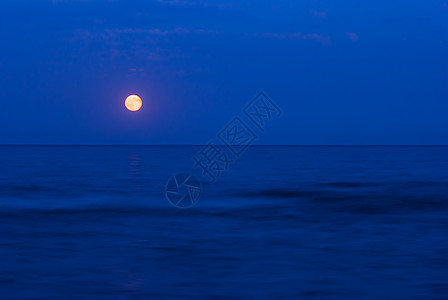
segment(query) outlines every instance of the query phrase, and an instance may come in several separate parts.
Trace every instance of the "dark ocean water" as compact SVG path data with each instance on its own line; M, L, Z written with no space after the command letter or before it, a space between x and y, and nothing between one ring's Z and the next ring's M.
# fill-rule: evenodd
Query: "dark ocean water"
M252 147L213 184L204 184L201 198L196 206L187 210L176 209L163 197L166 180L177 171L195 172L191 158L201 147L144 147L0 146L0 299L448 299L448 147Z

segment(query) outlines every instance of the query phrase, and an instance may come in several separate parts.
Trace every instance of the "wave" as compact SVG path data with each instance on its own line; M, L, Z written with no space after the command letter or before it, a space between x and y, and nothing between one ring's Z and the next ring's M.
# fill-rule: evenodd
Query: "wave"
M251 192L241 191L236 193L235 196L250 198L262 198L275 200L294 201L302 206L305 204L311 207L326 209L336 212L345 212L367 214L389 213L422 212L429 210L448 210L448 189L439 187L448 187L445 182L429 182L418 184L408 182L399 184L395 183L381 184L376 185L370 184L346 183L340 184L328 183L319 185L329 187L327 188L314 188L310 187L302 189L269 188ZM375 186L374 190L366 190L361 188L366 187ZM333 188L338 186L338 190Z

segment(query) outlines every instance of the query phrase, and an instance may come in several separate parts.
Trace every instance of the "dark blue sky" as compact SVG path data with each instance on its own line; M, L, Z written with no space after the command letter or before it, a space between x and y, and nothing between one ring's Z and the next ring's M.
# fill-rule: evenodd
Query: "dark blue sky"
M266 91L284 111L283 117L270 123L266 132L259 140L258 144L448 144L448 0L303 1L219 0L134 0L98 1L42 0L30 1L0 0L0 79L0 144L205 144L260 90ZM136 93L143 98L144 106L138 113L127 112L123 104L127 95Z

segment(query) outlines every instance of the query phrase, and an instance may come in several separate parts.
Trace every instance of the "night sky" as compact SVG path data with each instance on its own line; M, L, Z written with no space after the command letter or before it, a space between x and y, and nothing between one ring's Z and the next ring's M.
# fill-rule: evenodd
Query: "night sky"
M0 144L205 144L217 134L260 90L264 90L283 110L283 116L269 123L257 144L364 144L448 144L448 0L303 1L219 0L133 0L101 1L38 0L32 1L0 0L0 102ZM137 112L129 112L124 106L124 99L131 94L138 94L143 100L143 108Z

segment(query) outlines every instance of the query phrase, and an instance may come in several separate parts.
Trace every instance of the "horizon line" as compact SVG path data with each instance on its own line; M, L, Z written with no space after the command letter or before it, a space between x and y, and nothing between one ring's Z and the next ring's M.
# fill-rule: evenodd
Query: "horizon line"
M360 147L372 147L376 146L381 147L397 147L401 146L406 147L432 147L439 146L443 147L448 146L448 144L257 144L255 145L251 145L248 147L267 147L271 146L273 147L277 146L294 147L327 147L331 146L336 147L347 147L351 146ZM118 147L123 146L138 147L136 146L148 147L155 146L153 147L180 146L190 146L192 147L205 146L208 144L1 144L0 142L0 146L105 146ZM215 146L226 146L223 144L218 144Z

